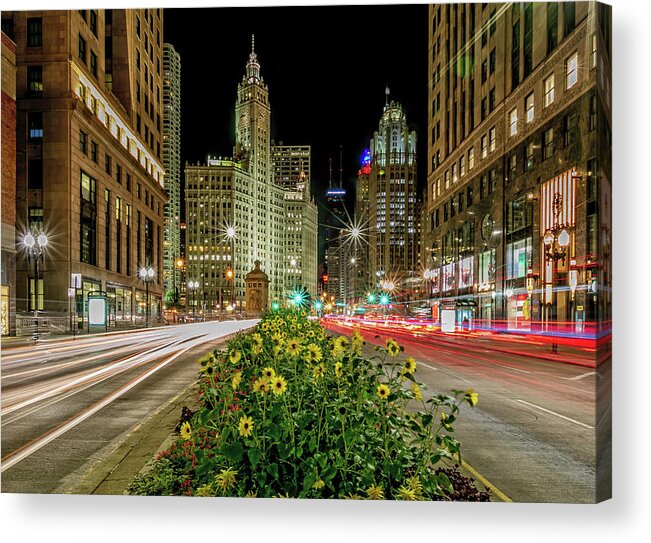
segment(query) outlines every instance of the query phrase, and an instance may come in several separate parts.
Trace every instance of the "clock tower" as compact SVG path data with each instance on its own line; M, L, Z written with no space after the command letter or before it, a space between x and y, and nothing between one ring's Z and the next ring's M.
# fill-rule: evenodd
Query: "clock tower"
M254 47L254 36L252 36L251 52L246 67L246 72L237 89L237 99L235 109L235 121L236 145L249 157L249 171L256 181L268 183L271 175L270 152L270 108L268 98L268 88L260 74L260 67Z

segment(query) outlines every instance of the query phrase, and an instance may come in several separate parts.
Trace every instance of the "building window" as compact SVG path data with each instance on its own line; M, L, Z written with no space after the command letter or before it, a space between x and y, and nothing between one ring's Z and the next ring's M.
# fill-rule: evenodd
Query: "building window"
M591 69L596 67L597 63L597 37L596 33L592 35L592 44L591 65Z
M105 169L106 173L110 175L112 172L112 157L106 153L105 158Z
M473 189L472 185L469 185L466 190L466 196L467 206L468 208L472 206L473 202Z
M488 139L487 135L483 135L481 138L481 157L483 158L487 157L488 151Z
M554 102L554 87L555 85L554 74L552 74L544 80L544 94L543 107L547 107Z
M578 120L579 116L577 111L573 111L575 112L570 113L565 117L564 130L564 141L565 147L569 146L576 142L578 138Z
M575 85L578 79L578 53L575 53L567 59L566 64L566 89L570 89L571 87Z
M553 128L550 128L544 132L543 137L543 161L549 158L553 155L554 151L554 135Z
M460 156L459 164L460 176L462 177L465 175L466 171L466 160L465 155Z
M97 11L95 10L91 10L90 13L90 20L89 25L91 30L93 34L97 37Z
M111 198L111 194L109 190L105 188L105 238L106 242L105 251L105 268L110 271L111 238L111 210L110 206Z
M595 130L597 122L597 102L596 93L593 91L590 96L589 103L589 130L591 131Z
M491 112L495 109L496 101L496 97L495 88L492 88L489 92L489 112Z
M531 259L532 251L532 237L527 237L527 238L507 244L506 257L507 279L512 279L525 277L527 273Z
M474 147L470 147L468 153L468 169L469 171L473 169L474 167L475 162L475 158Z
M140 38L140 35L141 23L140 19L137 15L136 17L136 33L139 38Z
M478 275L478 280L479 284L484 284L493 283L495 280L495 273L496 269L495 260L495 249L490 249L479 254Z
M524 77L527 77L533 70L533 2L526 2L524 9Z
M529 142L526 146L526 150L525 171L529 171L533 168L534 164L534 142Z
M82 130L80 130L79 135L79 148L82 153L87 154L87 150L88 134Z
M458 172L457 165L455 162L452 166L452 182L455 183L458 181Z
M36 18L27 18L27 30L28 34L27 39L27 47L38 47L42 46L42 33L43 29L42 22L42 17Z
M122 166L118 164L116 164L116 179L119 184L123 183L122 182Z
M79 33L78 40L78 54L79 60L80 58L85 65L86 63L86 52L87 48L86 44L86 40Z
M28 140L30 144L35 144L42 143L43 137L43 117L42 112L28 112Z
M44 303L44 284L43 279L39 278L37 282L34 278L30 277L29 282L28 289L29 311L33 311L37 310L42 311L44 308L43 301Z
M42 66L28 66L27 71L28 85L28 89L30 94L41 94L43 91L43 81Z
M509 161L509 181L512 181L516 179L517 175L517 153L514 153L510 156Z
M555 2L551 2L547 4L547 54L549 55L552 50L557 46L558 42L558 4Z
M527 228L531 227L532 223L532 207L525 196L521 196L508 203L507 222L507 234L511 234Z
M488 193L488 178L487 174L483 174L480 178L480 199L481 199L485 198Z
M450 171L448 170L446 170L445 175L445 189L449 189L450 185Z
M488 98L484 97L481 102L481 121L482 121L486 118L487 114L487 99Z
M575 27L575 2L563 2L564 33L564 37L565 36L572 32Z
M525 99L525 103L526 121L528 123L532 122L534 118L534 93L530 93Z
M35 159L28 159L27 164L28 169L27 174L28 185L28 189L33 190L43 190L43 162L42 158L37 158Z
M509 114L509 136L513 136L517 134L517 108L514 108Z
M91 49L90 54L90 71L92 75L96 78L97 78L97 56Z
M489 147L491 152L495 151L496 147L496 129L497 128L493 127L489 130Z
M493 48L490 53L489 58L489 73L492 74L495 72L496 66L496 50L497 49Z
M97 142L93 141L91 141L90 148L90 157L93 162L97 163L98 161L98 146Z
M81 193L80 234L80 262L96 265L96 180L92 178L82 170L80 175Z
M487 81L488 73L488 62L489 61L485 60L482 62L481 71L481 76L482 84L486 82Z

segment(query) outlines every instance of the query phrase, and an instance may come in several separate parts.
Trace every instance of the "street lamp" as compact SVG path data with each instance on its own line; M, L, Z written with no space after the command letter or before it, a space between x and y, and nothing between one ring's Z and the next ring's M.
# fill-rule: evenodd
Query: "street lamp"
M174 288L174 299L175 307L179 302L179 294L177 286L176 277L177 273L175 269L173 276ZM182 270L184 265L184 261L183 259L179 257L176 261L176 267L178 271L179 275L180 274Z
M139 276L141 280L145 283L146 289L146 327L150 327L150 313L149 290L149 284L153 281L155 274L154 267L148 266L146 267L141 267L139 270Z
M34 316L34 334L33 338L36 342L39 338L38 321L38 313L39 267L39 262L43 263L45 249L48 243L47 236L42 232L35 238L32 232L28 232L23 239L23 244L27 250L28 262L34 266L34 302L33 308Z
M237 298L235 290L235 256L234 251L235 245L236 229L232 226L228 226L226 230L226 236L229 240L231 244L231 269L227 273L227 277L229 273L231 274L229 278L232 280L232 285L231 304L234 308L237 303ZM240 308L241 311L241 305Z
M189 281L187 284L188 289L192 292L192 310L193 320L194 322L195 314L195 310L196 306L195 299L195 292L199 285L198 281L194 280L196 281Z

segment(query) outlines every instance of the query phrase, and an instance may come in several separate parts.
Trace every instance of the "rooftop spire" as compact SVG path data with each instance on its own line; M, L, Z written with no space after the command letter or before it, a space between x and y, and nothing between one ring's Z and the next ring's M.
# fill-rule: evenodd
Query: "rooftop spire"
M342 188L342 184L343 166L342 160L343 150L343 146L340 145L339 150L340 148L340 156L339 161L340 159L339 179L339 188Z
M332 159L330 156L329 161L329 189L333 188L332 187Z
M254 48L255 44L255 38L253 33L251 39L251 52L246 67L246 78L250 84L251 83L261 80L260 73L260 65L257 59Z

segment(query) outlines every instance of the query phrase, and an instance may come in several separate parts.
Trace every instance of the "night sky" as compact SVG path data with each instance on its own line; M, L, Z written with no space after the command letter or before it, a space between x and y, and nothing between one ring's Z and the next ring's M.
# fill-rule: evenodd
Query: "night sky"
M333 181L339 180L339 145L343 146L343 184L352 196L360 157L379 121L385 101L385 86L389 86L392 99L399 101L405 110L410 128L416 130L418 138L419 187L424 187L426 171L428 9L426 4L410 5L273 7L165 9L165 41L174 46L181 56L182 91L182 162L205 161L207 154L231 156L234 143L234 112L237 84L242 79L251 46L251 34L255 33L255 47L263 77L268 86L272 117L272 138L285 144L308 144L312 146L312 190L321 208L328 182L329 157L333 158Z

